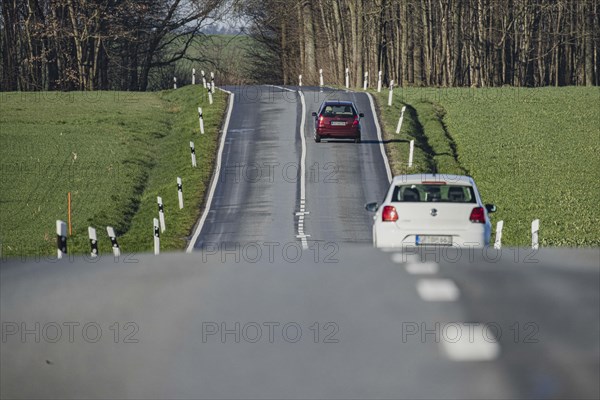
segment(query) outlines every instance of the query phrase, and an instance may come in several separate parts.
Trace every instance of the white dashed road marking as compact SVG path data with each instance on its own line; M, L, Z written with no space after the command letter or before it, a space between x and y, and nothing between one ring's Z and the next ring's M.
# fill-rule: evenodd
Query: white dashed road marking
M296 214L299 218L298 233L297 237L301 239L302 246L304 250L308 250L308 245L307 238L311 235L306 235L304 232L304 221L305 215L309 213L305 210L306 196L306 155L307 151L306 140L304 136L306 117L306 106L304 96L302 91L298 91L301 102L301 114L302 112L300 127L300 136L302 147L300 166L300 210Z
M392 254L391 259L394 263L400 263L400 264L404 263L415 262L419 262L419 258L418 256L414 254L399 253L396 253Z
M417 290L421 298L426 301L446 301L448 302L457 300L460 294L459 289L453 281L449 279L422 279L417 282Z
M475 324L465 324L457 323L455 324L448 324L444 329L440 342L443 351L448 358L453 361L490 361L496 359L500 353L500 346L490 330L485 325Z
M407 272L414 275L418 275L435 274L438 272L439 268L438 264L434 262L421 262L423 263L415 262L409 262L406 266Z

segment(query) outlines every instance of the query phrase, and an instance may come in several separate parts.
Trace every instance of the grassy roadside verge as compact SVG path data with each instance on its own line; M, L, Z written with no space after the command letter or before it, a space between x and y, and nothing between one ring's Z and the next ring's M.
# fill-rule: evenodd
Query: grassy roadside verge
M387 104L389 94L370 91L376 100L379 114L383 124L383 137L387 142L386 149L388 153L392 170L394 175L410 173L433 172L439 172L461 174L465 174L466 170L459 163L454 142L443 122L445 111L439 106L428 101L405 102L396 100L389 108ZM411 139L415 141L413 160L413 166L408 169L409 147ZM395 134L403 106L406 108L401 129L399 134Z
M504 219L503 244L509 246L527 246L530 242L530 224L533 219L539 218L541 222L540 241L541 246L600 246L600 220L597 214L597 199L600 192L600 141L600 116L597 105L600 100L600 88L569 87L532 89L516 88L495 88L483 89L461 88L397 88L394 92L394 106L387 107L387 92L375 93L386 140L393 140L386 146L394 174L407 173L408 140L415 138L415 166L409 172L467 173L474 177L485 201L497 204L500 210L492 216L493 223ZM408 106L401 134L394 134L402 105Z
M87 227L92 225L97 229L100 252L111 252L105 226L112 225L117 232L123 253L149 251L152 247L152 220L157 214L156 195L164 197L167 230L161 236L161 249L166 250L181 249L200 211L200 205L211 176L220 127L227 101L226 94L216 91L214 105L209 105L205 90L198 86L188 86L175 90L151 93L112 92L28 93L0 93L0 153L2 173L0 177L0 243L2 256L50 255L55 253L55 219L67 220L67 192L72 192L72 215L73 235L69 240L69 253L85 253L89 251ZM178 210L176 176L183 178L185 209ZM206 135L199 135L197 106L204 108ZM199 168L191 168L189 140L195 141Z

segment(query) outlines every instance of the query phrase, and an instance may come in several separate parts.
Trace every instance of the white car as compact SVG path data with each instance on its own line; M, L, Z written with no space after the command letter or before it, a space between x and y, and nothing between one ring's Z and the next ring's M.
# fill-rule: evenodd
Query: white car
M416 175L401 175L394 178L382 204L370 203L365 206L368 211L375 212L373 228L373 245L378 248L386 248L409 247L427 245L465 247L483 247L489 244L491 232L491 224L488 213L496 211L496 206L489 204L484 205L474 181L470 176L435 174L418 174Z

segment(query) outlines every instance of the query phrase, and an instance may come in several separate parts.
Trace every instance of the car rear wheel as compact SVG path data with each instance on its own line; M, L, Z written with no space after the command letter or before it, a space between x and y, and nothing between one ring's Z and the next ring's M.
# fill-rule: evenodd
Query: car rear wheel
M315 142L319 143L320 141L321 143L321 136L316 133L315 132L314 138Z
M359 137L357 138L355 138L354 142L357 143L361 143L361 138Z

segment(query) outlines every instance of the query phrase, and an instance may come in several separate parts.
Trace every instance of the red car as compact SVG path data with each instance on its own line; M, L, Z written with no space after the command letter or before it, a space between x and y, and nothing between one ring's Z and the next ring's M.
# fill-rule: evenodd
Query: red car
M340 138L353 139L355 143L360 143L361 139L361 130L360 119L364 117L364 113L358 113L355 104L349 101L325 101L321 106L318 113L313 111L312 115L315 119L315 131L314 138L316 143L320 142L322 138Z

